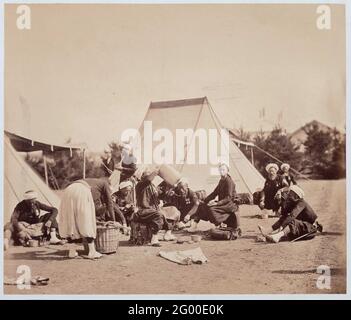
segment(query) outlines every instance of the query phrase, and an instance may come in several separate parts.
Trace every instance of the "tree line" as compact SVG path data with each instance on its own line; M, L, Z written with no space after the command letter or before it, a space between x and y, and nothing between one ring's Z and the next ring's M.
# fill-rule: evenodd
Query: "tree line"
M265 167L268 162L280 163L267 154L268 153L283 162L289 163L291 167L300 172L301 174L313 179L338 179L346 177L346 136L336 129L325 131L321 130L316 123L309 128L305 129L307 138L302 144L305 150L301 151L301 146L293 143L290 136L280 127L276 127L269 133L260 132L251 137L251 135L242 129L239 131L240 139L246 141L251 141L259 148L254 148L254 165L265 177ZM241 144L240 149L251 162L251 151L245 146ZM265 153L259 149L261 149L267 152Z

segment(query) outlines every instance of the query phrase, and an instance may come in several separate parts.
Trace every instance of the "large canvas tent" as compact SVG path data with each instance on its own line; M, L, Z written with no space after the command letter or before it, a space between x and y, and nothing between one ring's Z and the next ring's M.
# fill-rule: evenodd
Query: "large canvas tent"
M222 127L218 118L206 97L181 100L157 102L151 102L143 122L139 130L141 138L140 145L142 153L143 154L144 143L145 139L144 134L146 120L152 122L152 131L165 128L171 131L172 135L176 136L176 129L193 129L194 134L198 129L205 129L208 133L210 128L217 133L219 140L222 136ZM259 188L263 188L264 178L244 155L236 144L231 140L228 146L230 173L236 185L237 192L252 194ZM187 160L192 144L200 144L195 134L191 138L189 143L185 144L184 159L184 163L179 164L175 163L173 165L181 174L189 180L190 187L196 190L205 189L208 193L214 189L219 180L219 176L214 174L216 171L216 164L212 163L201 164L197 163L193 164L189 164ZM152 142L153 146L152 150L161 142ZM176 155L176 143L173 143L174 153Z
M59 196L53 191L25 160L26 152L41 151L52 152L56 151L81 149L72 147L52 145L31 140L5 131L4 134L4 196L3 217L5 222L9 221L13 210L17 203L22 200L24 192L28 190L35 190L38 194L38 200L46 204L58 207L60 200Z

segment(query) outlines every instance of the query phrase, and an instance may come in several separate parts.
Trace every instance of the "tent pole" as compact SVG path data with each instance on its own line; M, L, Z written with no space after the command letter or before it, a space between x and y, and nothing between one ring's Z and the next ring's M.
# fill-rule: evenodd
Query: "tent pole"
M251 147L251 162L253 166L254 164L254 156L253 147Z
M46 185L48 185L49 187L48 174L47 163L47 159L45 154L43 154L44 167L45 177Z
M85 149L83 149L83 179L87 178L86 177L86 160Z

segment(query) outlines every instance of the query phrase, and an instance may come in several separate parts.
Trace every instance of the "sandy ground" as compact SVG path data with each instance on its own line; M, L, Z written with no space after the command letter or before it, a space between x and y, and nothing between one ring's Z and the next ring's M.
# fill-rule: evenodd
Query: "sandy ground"
M338 181L306 181L300 182L306 193L306 198L319 215L319 220L324 226L324 232L312 240L290 243L269 244L256 242L257 224L269 227L276 219L261 220L256 217L259 211L257 207L243 205L240 209L243 237L235 241L219 241L203 240L198 244L163 243L162 250L183 250L199 246L209 260L208 264L183 266L166 260L157 255L160 249L148 246L138 247L130 247L126 238L121 238L118 253L104 256L101 261L91 261L79 258L71 260L67 259L68 248L81 248L77 244L68 244L58 247L53 246L34 248L12 247L4 254L4 271L6 277L15 277L18 265L29 265L33 275L42 275L50 278L48 286L32 286L31 290L20 290L15 286L4 286L5 294L186 294L227 294L312 293L325 294L346 292L346 247L345 180ZM315 284L319 275L315 272L319 265L328 265L331 269L331 289L319 290ZM209 225L203 224L204 229Z

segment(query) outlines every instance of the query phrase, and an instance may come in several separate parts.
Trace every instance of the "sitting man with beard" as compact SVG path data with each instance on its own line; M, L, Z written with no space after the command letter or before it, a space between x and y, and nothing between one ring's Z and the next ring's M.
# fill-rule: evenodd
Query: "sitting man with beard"
M177 225L178 229L182 229L191 226L191 219L197 212L201 207L201 203L196 194L196 193L189 188L187 180L183 177L174 188L170 186L167 189L167 183L163 182L159 185L160 195L160 199L164 201L164 206L175 206L180 212L180 221Z
M314 238L317 231L322 232L323 228L322 225L317 222L317 215L308 203L304 199L304 193L302 189L296 185L292 185L290 188L287 199L280 218L276 223L272 225L272 231L267 234L260 225L258 226L260 231L267 241L277 243L282 240L286 240L290 241L300 239L308 240Z
M279 216L278 212L282 204L281 197L284 191L287 190L288 184L284 178L278 174L279 167L274 163L269 163L266 167L267 174L267 178L265 182L264 187L260 195L259 204L259 208L262 210L266 209L269 210L273 210L274 216Z
M114 201L117 206L117 207L121 213L116 218L117 222L119 219L120 221L124 226L128 226L129 228L135 208L133 196L133 184L132 182L127 180L120 183L119 188L119 190L113 195L112 196Z
M47 234L50 234L50 244L63 244L63 241L57 238L58 224L56 218L58 213L57 209L42 203L37 200L38 195L36 191L30 190L24 193L24 200L17 204L12 214L10 223L5 226L5 247L10 238L13 237L14 241L23 245L26 245L28 240L34 238L38 238Z
M174 235L171 233L175 224L179 221L180 213L174 206L160 207L159 191L152 182L156 175L158 175L159 169L148 167L143 173L140 180L136 186L136 202L138 210L134 213L132 221L133 222L141 223L147 225L150 229L152 234L151 239L151 246L160 246L158 239L158 231L163 229L166 230L164 237L164 241L171 241L176 239ZM131 236L132 239L133 234Z

